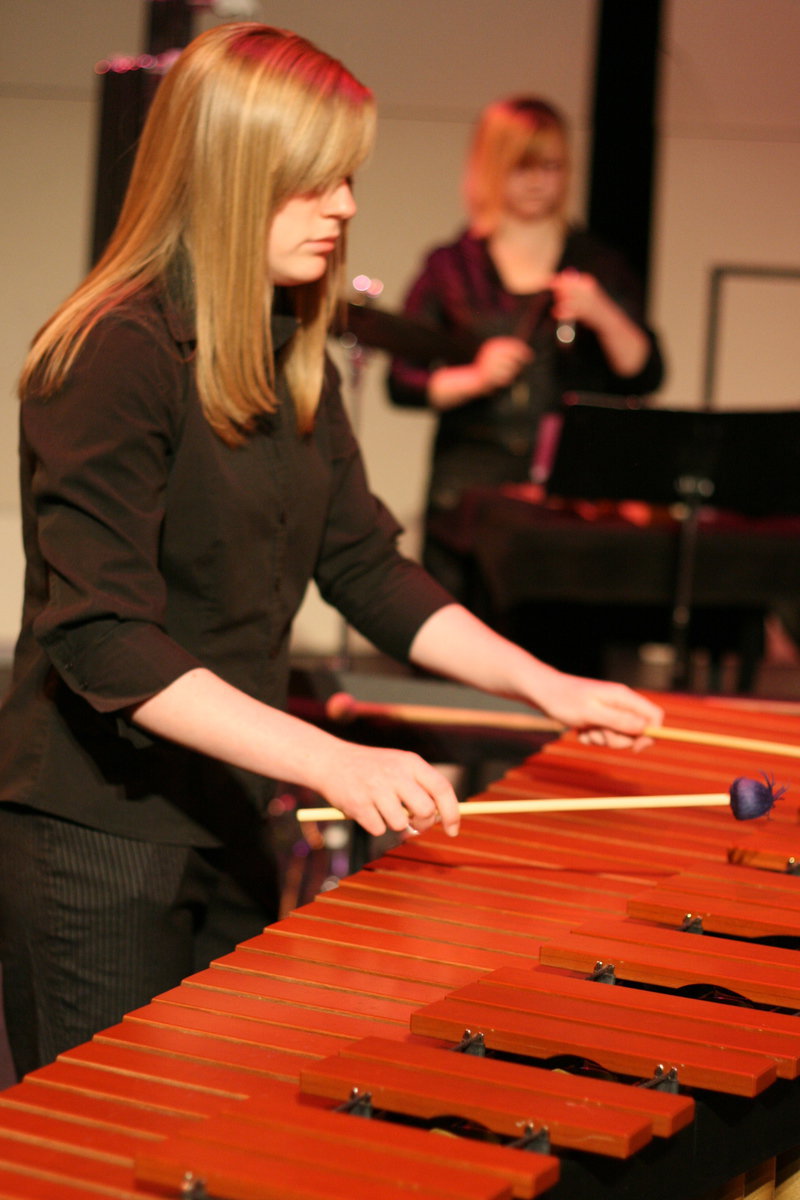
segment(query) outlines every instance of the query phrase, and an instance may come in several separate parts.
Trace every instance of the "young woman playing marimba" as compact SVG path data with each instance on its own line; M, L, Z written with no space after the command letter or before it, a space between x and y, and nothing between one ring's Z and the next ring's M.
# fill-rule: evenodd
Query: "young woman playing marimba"
M24 619L11 690L0 717L0 943L8 1030L19 1072L30 1070L111 1023L269 923L277 914L277 886L265 813L272 778L318 790L374 834L440 821L450 834L459 828L458 802L447 779L415 755L353 745L286 715L289 633L308 581L314 577L323 595L384 652L542 708L592 739L634 746L661 711L623 686L564 676L489 632L395 547L398 525L371 493L324 348L353 202L350 179L369 151L374 123L373 97L342 65L292 33L253 23L229 23L198 37L167 71L148 116L118 227L97 266L38 334L22 376L22 490L27 569Z

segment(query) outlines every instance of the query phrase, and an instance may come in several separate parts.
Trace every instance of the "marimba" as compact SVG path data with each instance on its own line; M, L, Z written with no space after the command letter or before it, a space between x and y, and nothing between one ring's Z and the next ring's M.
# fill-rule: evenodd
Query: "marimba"
M741 824L724 808L498 815L466 819L459 839L434 831L407 841L117 1024L0 1094L0 1199L75 1200L79 1197L224 1197L237 1200L484 1200L545 1195L551 1200L688 1200L707 1195L791 1198L800 1194L795 1165L800 1138L800 877L800 760L661 742L639 755L586 748L569 735L555 739L488 789L485 797L725 792L734 777L768 771L790 790L768 818ZM797 717L721 702L662 696L670 724L800 744Z

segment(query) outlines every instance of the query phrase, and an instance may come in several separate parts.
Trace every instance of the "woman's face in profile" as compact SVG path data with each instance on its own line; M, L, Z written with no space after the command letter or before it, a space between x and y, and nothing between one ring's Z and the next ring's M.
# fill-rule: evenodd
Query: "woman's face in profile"
M519 220L539 220L561 213L565 202L568 178L567 165L567 150L563 137L556 131L541 134L537 156L526 158L508 173L504 197L504 206L506 214Z
M322 277L327 267L327 260L333 252L346 222L355 214L356 208L349 179L343 179L324 191L295 196L286 201L275 215L270 232L267 257L267 272L272 283L287 286L293 286L314 281Z

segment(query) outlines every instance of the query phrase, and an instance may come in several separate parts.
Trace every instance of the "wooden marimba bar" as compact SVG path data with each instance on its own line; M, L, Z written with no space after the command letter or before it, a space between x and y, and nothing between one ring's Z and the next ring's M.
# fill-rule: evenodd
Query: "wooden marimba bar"
M725 792L735 776L771 773L789 790L767 819L741 823L723 808L470 817L456 840L435 830L406 842L200 972L0 1095L0 1200L76 1200L83 1197L228 1197L232 1200L488 1200L545 1195L552 1200L690 1200L707 1195L787 1200L800 1194L795 1162L800 1133L800 878L791 871L800 857L800 760L755 761L753 753L660 743L639 755L587 748L565 735L490 787L487 797ZM738 730L748 736L800 744L797 717L702 700L660 697L675 727Z

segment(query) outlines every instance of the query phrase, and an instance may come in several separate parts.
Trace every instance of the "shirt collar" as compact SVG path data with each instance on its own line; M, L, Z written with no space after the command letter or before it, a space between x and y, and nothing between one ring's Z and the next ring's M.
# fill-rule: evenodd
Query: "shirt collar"
M170 334L179 345L196 344L196 325L194 314L179 307L164 290L159 289L158 298ZM299 322L295 316L284 313L273 313L271 319L271 328L274 351L279 350L289 341L297 329Z

